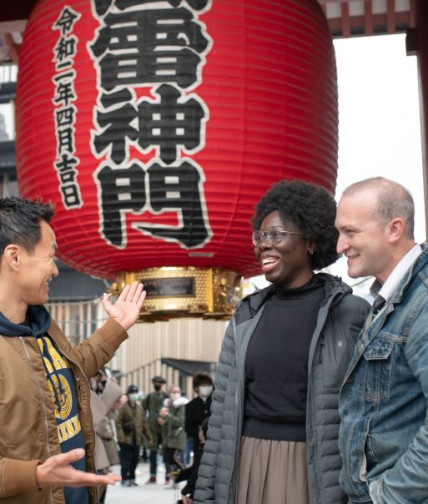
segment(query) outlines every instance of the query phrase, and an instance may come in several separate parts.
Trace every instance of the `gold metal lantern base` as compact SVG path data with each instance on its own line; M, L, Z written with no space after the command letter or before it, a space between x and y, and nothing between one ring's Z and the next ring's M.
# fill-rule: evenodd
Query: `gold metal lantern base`
M125 285L134 281L139 281L143 282L147 295L140 318L147 321L164 320L174 317L230 318L238 301L242 298L241 276L234 271L221 268L174 267L158 267L120 273L116 278L116 282L111 285L110 292L114 295L119 295Z

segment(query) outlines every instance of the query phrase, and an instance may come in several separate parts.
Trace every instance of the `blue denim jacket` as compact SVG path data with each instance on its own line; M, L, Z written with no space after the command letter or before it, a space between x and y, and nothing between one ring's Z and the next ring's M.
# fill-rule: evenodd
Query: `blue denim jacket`
M339 440L343 463L340 482L352 503L397 504L428 504L428 428L427 409L428 387L428 247L425 242L422 253L413 266L406 274L395 292L382 311L373 320L369 319L359 335L357 344L341 390L340 405L341 424Z

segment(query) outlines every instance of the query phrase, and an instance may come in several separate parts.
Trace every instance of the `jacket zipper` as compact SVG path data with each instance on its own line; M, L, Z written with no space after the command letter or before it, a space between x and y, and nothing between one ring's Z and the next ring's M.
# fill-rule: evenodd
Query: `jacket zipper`
M35 377L36 382L38 385L39 390L42 402L42 406L44 415L44 419L45 435L47 452L49 458L51 455L48 439L48 435L49 431L47 417L47 410L45 401L39 380L38 379L33 368L32 363L31 357L28 351L24 338L20 335L20 339L22 343L25 353L30 364L30 368L32 373ZM49 496L51 504L53 504L52 484L49 487Z
M239 456L241 441L244 410L245 376L238 373L237 380L237 390L235 396L235 402L237 414L236 439L235 444L235 454L233 464L233 469L230 475L229 475L227 503L233 503L235 500L238 465L239 465ZM237 326L234 318L232 318L231 323L233 331L233 335L235 342L236 364L238 370L240 369L238 356L239 344L237 336ZM260 311L259 309L257 323L262 315L264 308ZM254 334L254 329L257 324L253 322L253 327L250 335ZM248 346L251 336L249 337L247 344ZM246 348L244 354L246 354Z
M319 313L322 311L323 317L318 316L315 332L319 329L318 336L316 341L312 340L315 346L312 361L308 362L308 373L306 415L307 419L309 418L313 427L315 424L314 414L310 399L313 363L315 356L316 347L319 343L319 364L322 364L322 356L323 348L325 344L323 332L332 304L339 296L343 296L345 295L343 291L338 291L330 294L326 304L321 307ZM312 435L314 440L313 447L313 461L314 467L318 462L317 437L316 429L312 429ZM307 454L308 462L310 460L309 443L307 443L306 456ZM308 438L308 429L307 420L305 428L307 436ZM316 495L317 496L312 495L313 499L317 500L320 496ZM309 485L311 488L311 480L308 474ZM318 480L319 486L322 486Z

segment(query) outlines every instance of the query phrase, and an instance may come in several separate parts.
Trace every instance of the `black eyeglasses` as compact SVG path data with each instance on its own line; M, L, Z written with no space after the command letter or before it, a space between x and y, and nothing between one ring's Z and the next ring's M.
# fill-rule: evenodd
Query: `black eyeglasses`
M282 240L284 236L286 236L290 234L295 235L301 235L301 233L294 232L288 231L282 231L278 230L268 231L257 230L252 233L252 241L254 246L258 245L262 242L267 238L270 243L275 245L279 244Z

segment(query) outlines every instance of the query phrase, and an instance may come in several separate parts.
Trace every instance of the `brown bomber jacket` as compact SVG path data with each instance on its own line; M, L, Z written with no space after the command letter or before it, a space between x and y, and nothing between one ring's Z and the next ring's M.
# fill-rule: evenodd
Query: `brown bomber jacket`
M58 487L49 487L38 490L35 476L36 466L44 461L50 456L60 454L60 448L54 409L41 355L36 339L31 336L18 336L8 337L0 335L0 504L64 504L63 489ZM72 346L56 323L52 320L48 333L59 350L69 363L74 373L79 404L79 416L85 441L85 446L88 471L95 472L94 457L94 435L92 417L90 409L90 391L88 378L95 375L98 369L111 360L116 350L127 337L127 333L114 319L110 319L92 335L77 346ZM91 489L91 502L96 503L96 489Z

